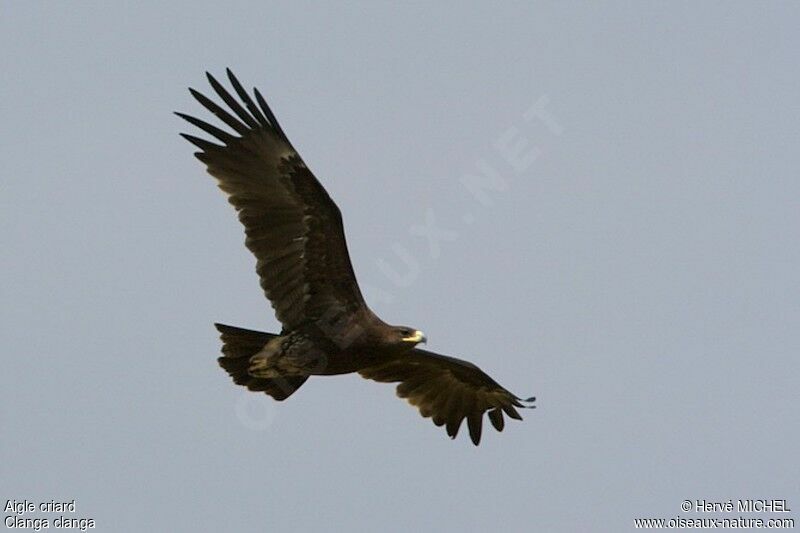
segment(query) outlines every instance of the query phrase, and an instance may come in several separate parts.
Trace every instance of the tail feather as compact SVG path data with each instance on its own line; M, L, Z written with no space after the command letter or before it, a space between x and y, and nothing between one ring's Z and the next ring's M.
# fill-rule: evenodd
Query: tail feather
M250 358L261 350L265 344L278 335L229 326L221 324L214 324L221 334L223 357L218 358L219 365L227 371L235 383L246 387L252 391L262 391L279 401L285 400L301 386L306 380L308 376L287 376L275 378L263 378L255 377L249 374Z

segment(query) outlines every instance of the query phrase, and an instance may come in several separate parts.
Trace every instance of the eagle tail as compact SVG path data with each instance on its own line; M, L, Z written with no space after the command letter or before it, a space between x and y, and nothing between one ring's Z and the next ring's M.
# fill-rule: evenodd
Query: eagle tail
M279 401L285 400L301 386L306 380L308 376L282 376L274 378L262 378L251 375L248 371L250 364L250 358L257 353L272 339L280 335L261 332L220 324L214 325L221 334L223 356L217 359L222 368L226 370L236 384L242 385L253 391L262 391Z

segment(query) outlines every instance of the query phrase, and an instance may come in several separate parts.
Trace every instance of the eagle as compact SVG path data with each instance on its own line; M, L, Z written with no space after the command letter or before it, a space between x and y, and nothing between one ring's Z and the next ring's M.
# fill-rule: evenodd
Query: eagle
M237 212L246 234L245 245L256 256L256 270L262 288L283 328L278 335L215 323L221 336L223 356L217 361L236 383L252 391L262 391L278 401L286 400L311 377L355 373L377 382L398 383L396 392L454 439L465 418L473 444L480 444L484 412L497 431L504 430L504 415L521 421L517 408L534 407L535 398L523 399L511 393L472 363L417 348L427 337L414 327L388 325L369 308L360 291L348 252L341 212L292 145L260 92L255 88L251 97L229 68L226 74L238 100L216 79L206 72L209 83L226 108L190 87L191 95L230 130L225 130L190 115L175 112L180 117L214 138L215 142L184 133L180 135L201 150L194 154L207 168Z

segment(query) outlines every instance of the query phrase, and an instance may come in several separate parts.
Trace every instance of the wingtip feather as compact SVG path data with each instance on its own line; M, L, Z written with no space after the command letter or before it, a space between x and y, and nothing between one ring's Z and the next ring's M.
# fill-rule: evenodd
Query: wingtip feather
M488 416L490 421L494 427L498 432L502 432L504 428L504 420L501 409L494 409L488 412Z
M479 411L475 413L471 413L468 417L468 426L470 437L474 445L477 446L480 444L482 428L482 422L483 412Z

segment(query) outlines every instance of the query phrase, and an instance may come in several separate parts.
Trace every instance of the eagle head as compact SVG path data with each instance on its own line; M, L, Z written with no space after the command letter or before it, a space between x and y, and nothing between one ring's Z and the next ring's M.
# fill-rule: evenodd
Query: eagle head
M398 326L394 328L394 330L400 343L406 344L410 347L412 347L419 343L426 343L427 339L424 333L416 329L405 326Z

